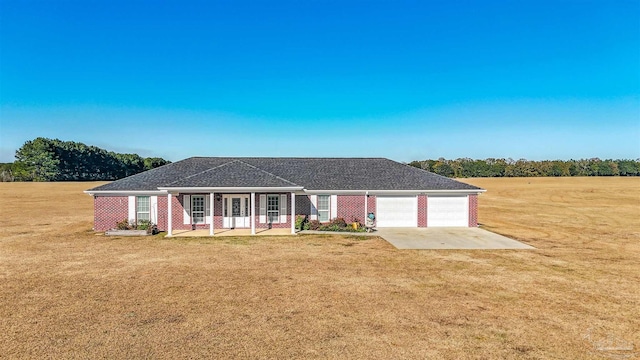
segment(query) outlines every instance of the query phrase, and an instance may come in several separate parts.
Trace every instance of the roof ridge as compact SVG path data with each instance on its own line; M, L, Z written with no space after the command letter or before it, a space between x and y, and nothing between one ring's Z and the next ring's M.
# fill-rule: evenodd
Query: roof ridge
M255 169L263 172L270 175L275 177L279 179L295 186L300 186L300 185L290 181L286 179L267 171L250 164L245 162L241 160L235 160Z
M234 162L238 161L240 160L232 160L205 170L202 171L188 176L183 178L181 178L169 183L167 186L183 180L188 179L195 176L200 175L204 173L227 165Z

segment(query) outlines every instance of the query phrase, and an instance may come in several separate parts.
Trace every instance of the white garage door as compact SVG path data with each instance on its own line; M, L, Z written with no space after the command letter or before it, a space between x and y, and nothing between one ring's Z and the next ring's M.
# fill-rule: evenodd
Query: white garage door
M428 196L427 205L427 227L468 227L468 197L466 196Z
M377 227L417 227L417 196L378 196L377 199L376 212L377 210L376 219Z

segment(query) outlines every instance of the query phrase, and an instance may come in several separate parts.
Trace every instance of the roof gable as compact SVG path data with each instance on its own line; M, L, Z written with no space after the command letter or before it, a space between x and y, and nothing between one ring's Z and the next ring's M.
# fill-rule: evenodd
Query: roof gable
M290 187L299 185L239 160L234 160L223 164L177 180L166 185L166 187Z

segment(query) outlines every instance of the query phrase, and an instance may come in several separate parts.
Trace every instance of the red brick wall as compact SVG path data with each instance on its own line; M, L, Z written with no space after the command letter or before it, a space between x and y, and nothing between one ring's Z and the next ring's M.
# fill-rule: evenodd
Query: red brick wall
M478 195L476 194L469 194L468 198L469 200L469 227L477 227L478 225Z
M356 220L364 224L365 218L365 195L337 195L337 218L343 218L348 224Z
M167 226L166 227L167 221L168 212L167 203L167 197L162 195L157 197L158 214L157 215L157 226L160 231L166 230Z
M418 227L427 227L427 196L425 195L418 195L418 207L417 211L418 217L418 222L417 220Z
M287 215L286 222L282 223L273 223L272 228L291 228L291 193L286 193L287 200L286 211ZM254 211L255 219L255 226L258 230L258 228L268 228L268 223L260 223L259 213L260 209L260 193L255 193L255 207ZM296 195L296 203L298 202L300 197ZM281 195L281 193L268 193L274 196L274 194ZM298 208L297 204L296 205L296 209ZM267 195L263 193L262 195Z
M128 196L94 196L94 231L105 231L116 227L116 223L128 218ZM167 201L166 196L157 196L158 204L157 225L160 230L165 230L167 222Z
M105 231L116 227L116 223L128 218L128 196L94 196L94 231Z
M376 203L376 196L372 195L370 195L367 199L367 211L368 213L372 213L373 212L377 220Z
M181 194L177 195L172 195L172 221L171 228L174 230L184 230L191 229L191 224L183 224L184 220L183 213L183 208L184 196Z
M184 194L177 195L172 195L172 230L188 230L192 229L192 224L184 224ZM195 229L209 229L209 224L197 224ZM194 195L202 195L209 196L208 192L207 194L187 194L191 196ZM220 218L220 228L222 225L222 221ZM216 220L215 226L218 227Z
M220 194L220 200L216 200L217 195L214 194L214 227L215 229L219 229L223 228L223 218L222 214L223 208L222 194Z

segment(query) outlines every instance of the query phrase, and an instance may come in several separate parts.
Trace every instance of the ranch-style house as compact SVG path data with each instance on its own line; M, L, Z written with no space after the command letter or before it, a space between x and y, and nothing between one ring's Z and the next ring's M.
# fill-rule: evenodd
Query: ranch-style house
M207 230L214 236L216 229L247 228L254 234L258 228L289 228L295 233L295 215L306 215L311 220L327 222L335 218L343 218L348 222L359 220L363 223L368 213L375 213L377 227L477 227L478 198L483 189L384 158L339 158L191 157L84 191L94 197L94 231L104 231L114 228L118 222L127 219L131 222L149 220L171 237L173 230Z

